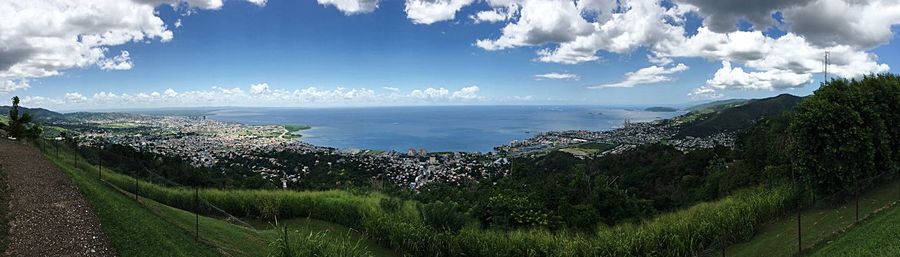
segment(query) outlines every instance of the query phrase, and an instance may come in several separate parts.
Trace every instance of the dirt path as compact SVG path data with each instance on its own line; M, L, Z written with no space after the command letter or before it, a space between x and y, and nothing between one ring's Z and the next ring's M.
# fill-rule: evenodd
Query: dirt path
M37 150L14 141L0 138L0 164L7 175L7 181L11 200L10 210L13 215L11 222L9 247L3 255L8 256L115 256L115 253L101 229L99 221L86 200L68 176L61 171Z

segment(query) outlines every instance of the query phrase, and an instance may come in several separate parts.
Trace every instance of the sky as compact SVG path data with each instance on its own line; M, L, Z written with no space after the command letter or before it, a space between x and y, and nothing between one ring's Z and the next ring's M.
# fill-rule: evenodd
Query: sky
M829 76L835 78L858 78L869 74L891 72L900 66L900 49L893 45L900 25L900 0L663 0L191 0L0 0L0 98L21 97L24 106L64 110L216 106L315 107L424 105L533 104L664 105L732 98L759 98L785 93L808 96L822 83L825 52L830 55Z

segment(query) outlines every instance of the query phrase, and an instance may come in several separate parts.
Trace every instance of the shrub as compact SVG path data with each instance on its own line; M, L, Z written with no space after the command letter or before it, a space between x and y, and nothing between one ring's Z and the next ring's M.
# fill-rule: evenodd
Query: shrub
M368 257L375 256L359 241L346 241L347 238L335 239L329 239L325 232L311 232L304 237L298 238L290 238L289 235L297 236L301 234L294 232L294 233L284 230L281 237L270 244L270 250L269 257Z
M399 199L390 197L385 198L381 199L379 203L382 209L389 213L394 213L400 210L403 204L403 201Z
M465 218L463 214L459 212L456 204L449 202L436 201L434 202L420 205L419 209L424 223L431 227L440 231L451 232L458 232L465 224Z

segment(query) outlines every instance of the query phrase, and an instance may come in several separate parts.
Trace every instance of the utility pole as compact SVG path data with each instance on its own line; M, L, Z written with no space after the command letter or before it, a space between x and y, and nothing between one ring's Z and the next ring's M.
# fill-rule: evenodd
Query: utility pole
M828 80L828 69L830 52L829 51L825 51L824 54L824 82L827 82Z

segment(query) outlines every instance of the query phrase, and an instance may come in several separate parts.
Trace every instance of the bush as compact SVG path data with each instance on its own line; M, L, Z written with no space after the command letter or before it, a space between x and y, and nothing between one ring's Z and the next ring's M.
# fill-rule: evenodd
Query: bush
M400 210L403 204L403 201L399 199L390 197L385 198L381 199L379 203L382 209L389 213L394 213Z
M681 211L664 214L638 224L625 223L602 230L591 236L553 232L546 229L533 229L506 231L464 227L466 219L453 202L438 202L418 205L418 213L401 211L391 214L381 210L382 195L358 196L342 191L307 192L287 191L201 189L200 193L203 198L229 213L254 217L265 216L265 212L276 209L280 218L308 217L333 222L363 231L383 245L409 256L488 256L492 257L513 256L694 256L696 252L727 236L726 240L734 241L743 239L755 232L761 224L781 214L793 201L793 189L783 186L772 186L739 191L731 196L713 202L701 203ZM140 182L141 191L144 196L166 204L188 210L193 210L193 190L185 188L171 188ZM133 190L133 180L123 175L104 173L104 179L126 190ZM326 246L288 244L292 253L306 246L312 254ZM201 208L201 213L216 214L213 209ZM90 169L90 165L81 165L82 169ZM355 256L350 253L340 256Z
M304 237L298 238L290 238L289 235L296 236L301 234L295 232L293 233L286 230L282 232L282 237L270 244L270 250L269 257L371 257L375 255L368 251L361 241L346 241L347 238L337 239L329 239L325 232L311 232Z
M440 231L457 233L465 224L465 216L459 212L457 206L451 202L436 201L431 203L420 205L419 209L424 223L431 227Z

